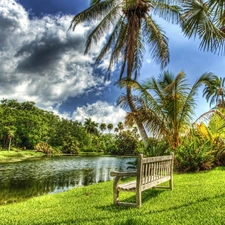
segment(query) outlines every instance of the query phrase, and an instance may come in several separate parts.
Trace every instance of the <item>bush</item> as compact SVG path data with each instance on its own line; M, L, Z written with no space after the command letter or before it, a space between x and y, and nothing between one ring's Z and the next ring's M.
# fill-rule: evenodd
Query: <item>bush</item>
M188 137L184 138L183 143L177 147L176 151L175 152L175 166L177 170L181 172L185 172L189 171L196 172L202 170L206 170L211 169L214 165L214 151L212 150L212 146L210 142L209 141L203 142L202 142L200 138L194 136L192 140L191 141Z
M36 144L34 148L36 150L39 152L42 152L48 155L52 154L53 153L53 149L52 148L48 143L44 142L40 142Z
M159 140L154 138L150 138L149 137L147 146L144 150L144 153L149 157L155 156L159 156L163 155L168 154L169 144L166 142L162 140Z
M63 143L62 152L64 153L78 155L80 151L78 140L77 142L72 136L68 136L64 139Z

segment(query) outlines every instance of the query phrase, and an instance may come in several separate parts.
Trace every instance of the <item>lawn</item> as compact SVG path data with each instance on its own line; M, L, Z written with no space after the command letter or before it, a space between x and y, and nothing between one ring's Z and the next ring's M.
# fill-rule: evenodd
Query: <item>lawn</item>
M40 157L44 156L46 154L39 152L38 152L34 150L19 150L15 151L11 150L10 151L4 150L0 150L0 163L9 162L13 162L25 160L29 158Z
M107 225L115 224L122 225L155 224L171 225L180 224L178 225L194 224L198 225L225 224L225 167L218 167L211 171L205 172L186 174L174 174L174 191L154 189L143 192L142 201L143 203L141 208L116 207L112 203L112 181L104 182L85 187L75 189L62 193L43 196L33 198L24 202L16 203L9 205L0 206L0 224L8 225L11 224L23 225L40 224L75 224L79 225L86 224L102 224ZM134 193L123 193L120 198L132 201L134 201Z

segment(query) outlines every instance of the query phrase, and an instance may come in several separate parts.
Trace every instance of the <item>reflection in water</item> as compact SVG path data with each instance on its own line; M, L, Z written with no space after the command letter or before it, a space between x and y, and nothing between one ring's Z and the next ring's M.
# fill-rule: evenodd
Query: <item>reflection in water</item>
M75 187L89 185L95 183L111 180L110 171L114 170L121 171L126 171L128 166L127 162L134 161L134 158L99 157L61 157L45 158L44 160L28 162L24 162L4 164L0 164L0 204L20 201L30 197L65 191Z

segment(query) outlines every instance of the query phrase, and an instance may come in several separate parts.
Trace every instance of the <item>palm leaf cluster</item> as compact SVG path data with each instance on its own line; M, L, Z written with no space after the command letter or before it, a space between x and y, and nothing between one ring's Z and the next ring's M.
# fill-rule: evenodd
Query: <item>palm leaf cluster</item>
M212 79L212 73L204 73L194 84L192 87L186 83L186 75L182 71L176 76L167 71L166 71L157 79L153 77L149 79L142 85L133 80L123 79L120 83L121 86L131 85L133 89L137 91L137 95L132 97L137 110L128 114L126 118L126 122L131 125L134 120L134 117L138 117L140 121L145 124L145 126L152 135L156 138L162 138L168 142L174 150L180 143L180 136L184 134L187 129L190 125L196 104L196 97L198 88L203 84L208 84ZM118 101L118 105L127 106L127 100L126 96L122 96Z
M123 75L126 68L127 72L126 76L136 78L139 73L142 63L146 45L148 45L151 53L152 53L152 59L160 63L163 68L169 61L168 40L161 28L155 21L152 15L156 14L168 21L175 22L179 22L179 7L174 4L179 1L172 1L162 0L158 1L154 0L92 0L89 8L78 14L74 17L71 23L71 28L74 30L78 24L85 22L89 24L94 21L98 23L90 34L87 39L85 53L89 51L93 43L97 43L103 36L107 35L107 39L106 43L96 58L96 63L98 63L108 54L110 54L110 58L109 62L108 71L110 71L117 62L121 62L120 71L120 79Z
M225 78L220 78L215 75L214 74L212 82L207 86L204 88L203 95L210 104L210 108L213 105L215 105L215 107L225 107Z
M187 1L185 0L183 6L183 28L184 34L188 37L194 37L198 36L201 41L200 45L200 49L216 53L216 52L220 53L224 52L225 24L225 0L195 0Z

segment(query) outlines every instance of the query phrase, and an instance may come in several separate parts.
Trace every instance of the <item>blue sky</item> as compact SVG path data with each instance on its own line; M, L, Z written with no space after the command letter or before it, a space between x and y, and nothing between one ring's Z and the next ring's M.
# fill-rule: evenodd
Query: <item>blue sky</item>
M74 119L82 121L86 118L90 117L97 122L111 123L116 124L124 119L125 111L115 107L116 101L123 91L114 86L117 75L115 70L110 81L104 82L105 69L107 68L107 58L97 67L93 66L93 59L96 54L105 41L104 36L98 45L92 47L89 55L84 55L85 38L92 27L79 25L75 31L68 30L71 20L74 15L88 7L89 0L0 0L0 83L1 87L0 92L0 98L17 99L20 101L34 101L37 106L47 110L51 110L70 119ZM176 74L182 70L186 73L188 83L193 84L198 77L205 72L212 72L220 77L224 77L225 57L216 55L198 50L199 40L189 40L183 36L179 27L167 23L159 19L158 22L165 31L169 39L170 55L170 64L165 68ZM146 53L139 80L140 82L152 76L158 76L161 71L158 65L153 63L150 56ZM201 98L202 90L200 90L198 100L198 105L194 119L209 109L209 105L205 100Z

